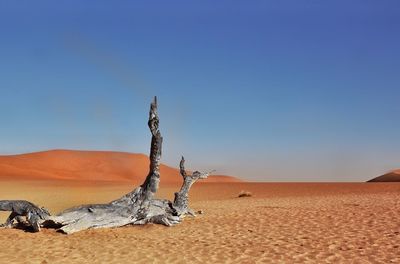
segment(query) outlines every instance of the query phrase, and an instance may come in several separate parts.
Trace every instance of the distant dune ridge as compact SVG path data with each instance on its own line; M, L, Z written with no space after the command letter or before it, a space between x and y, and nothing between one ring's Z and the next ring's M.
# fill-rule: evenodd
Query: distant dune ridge
M141 183L147 175L149 166L149 160L147 155L123 152L103 151L52 150L47 151L16 155L0 156L0 180L52 180L97 181L128 182ZM160 168L161 174L161 183L178 183L182 182L182 178L179 173L179 170L162 164ZM204 182L236 182L241 180L231 176L217 175L212 175Z
M396 170L394 170L378 177L372 179L367 182L400 182L400 169Z

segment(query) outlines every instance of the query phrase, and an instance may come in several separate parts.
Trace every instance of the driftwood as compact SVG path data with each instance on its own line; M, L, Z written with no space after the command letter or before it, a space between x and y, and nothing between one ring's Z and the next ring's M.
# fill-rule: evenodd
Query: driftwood
M184 160L183 156L180 165L180 171L183 178L183 184L179 192L175 193L175 198L174 202L163 199L154 199L154 195L157 191L160 179L159 167L160 163L162 144L162 138L159 128L159 119L157 111L157 99L156 96L151 104L150 109L148 125L152 134L150 154L150 164L149 173L142 185L120 198L107 204L97 204L83 205L66 210L57 215L40 218L37 222L44 227L57 227L61 231L68 234L91 228L118 227L133 224L139 224L154 223L169 226L179 223L186 214L195 215L188 205L188 193L193 183L199 179L207 178L210 173L201 173L197 171L190 175L187 174L184 167Z

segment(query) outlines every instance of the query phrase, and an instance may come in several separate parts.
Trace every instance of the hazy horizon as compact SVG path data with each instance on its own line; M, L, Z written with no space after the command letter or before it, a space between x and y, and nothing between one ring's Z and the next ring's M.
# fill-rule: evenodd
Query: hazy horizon
M2 1L0 5L0 90L0 123L0 154L13 154L56 149L107 150L149 154L150 134L147 127L148 109L153 96L159 97L160 128L164 138L162 163L176 167L182 154L186 157L188 168L198 170L217 169L216 173L237 176L245 180L261 181L364 181L400 167L400 125L398 121L400 110L400 48L400 4L395 1L341 1L301 3L297 1L255 1L250 4L237 1L204 1L196 3L177 1L142 3L123 1L116 3L97 0L95 4L84 1L53 2L49 1L22 2Z

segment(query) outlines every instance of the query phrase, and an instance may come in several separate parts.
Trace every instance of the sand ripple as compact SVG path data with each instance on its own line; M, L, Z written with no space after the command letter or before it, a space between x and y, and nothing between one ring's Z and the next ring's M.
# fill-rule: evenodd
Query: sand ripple
M196 218L188 218L181 224L171 228L155 225L128 227L113 229L90 230L67 236L48 230L38 234L27 233L20 230L0 230L0 239L2 246L0 253L0 262L7 263L400 263L400 224L398 220L400 215L400 191L360 194L359 192L334 195L326 195L237 198L230 197L214 200L198 200L192 204L194 209L202 209L206 212Z

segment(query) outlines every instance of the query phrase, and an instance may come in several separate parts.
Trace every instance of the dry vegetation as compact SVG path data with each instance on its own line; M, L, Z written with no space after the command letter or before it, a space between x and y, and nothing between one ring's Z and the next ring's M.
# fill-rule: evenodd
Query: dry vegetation
M251 192L247 191L242 191L244 190L240 191L239 195L238 196L239 198L244 197L252 197L253 196Z

